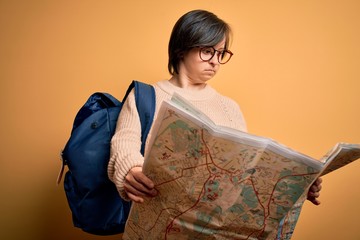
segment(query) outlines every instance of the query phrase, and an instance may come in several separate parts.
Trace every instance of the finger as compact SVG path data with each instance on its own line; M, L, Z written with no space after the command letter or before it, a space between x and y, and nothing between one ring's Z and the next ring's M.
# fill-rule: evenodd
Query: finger
M147 193L142 192L142 191L137 189L128 182L126 181L124 184L124 189L128 195L130 194L138 196L143 197L147 196Z
M308 193L307 200L308 200L314 204L315 205L320 205L320 201L318 200L318 196L319 198L320 194L314 194L314 195L310 193Z
M131 193L128 193L128 195L129 199L137 203L143 203L144 201L144 199Z
M150 179L143 173L141 168L137 167L132 169L131 169L128 175L129 175L129 181L134 180L134 181L130 183L133 183L137 185L135 187L142 191L143 191L151 195L156 195L158 191L154 190L154 184L152 180Z
M314 185L310 187L309 192L319 192L320 191L322 187L320 186L319 186Z
M154 188L154 184L152 180L148 178L145 174L142 173L144 172L135 172L134 171L133 176L137 181L138 182L142 183L145 187L149 189L153 189Z
M311 186L308 192L308 196L319 196L320 194L321 187L313 186Z
M318 186L319 185L322 183L322 180L323 182L322 178L318 178L316 181Z
M140 181L143 179L139 178L134 178L136 177L132 175L134 174L129 173L125 178L124 189L126 184L128 189L128 190L134 194L142 195L140 193L144 194L141 196L151 195L149 196L154 196L158 193L157 192L156 190L152 188L152 189L145 185ZM152 182L151 179L150 181ZM139 173L138 175L140 175Z
M321 195L320 194L319 192L309 192L308 195L308 197L312 197L317 198Z
M320 178L318 178L313 185L314 185L321 188L322 184L322 179Z
M315 191L319 191L323 188L322 187L321 183L318 183L316 180L316 182L314 182L310 188L310 191L317 192Z
M309 200L315 205L320 205L321 202L317 199L316 198Z

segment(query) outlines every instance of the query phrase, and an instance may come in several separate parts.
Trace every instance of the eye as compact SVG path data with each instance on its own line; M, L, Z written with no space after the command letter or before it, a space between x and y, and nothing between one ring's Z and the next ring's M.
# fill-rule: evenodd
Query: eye
M204 48L200 51L204 54L209 55L213 55L214 50L211 48Z
M222 51L220 51L218 56L222 58L227 58L229 54L228 51L224 50Z

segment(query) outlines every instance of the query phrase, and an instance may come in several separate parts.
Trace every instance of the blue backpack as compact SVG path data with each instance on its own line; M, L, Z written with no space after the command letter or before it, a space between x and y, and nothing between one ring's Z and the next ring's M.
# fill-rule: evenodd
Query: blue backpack
M134 80L129 87L122 101L122 103L108 93L93 93L89 98L77 114L74 121L71 135L62 152L62 169L58 179L59 184L65 164L69 169L66 173L64 181L64 187L69 206L72 213L72 218L74 226L81 228L85 232L98 235L109 235L123 232L130 208L131 203L123 200L119 195L114 183L109 180L107 173L107 166L109 161L110 151L110 142L115 130L118 116L123 104L131 90L135 87L135 97L142 128L142 140L141 153L144 154L145 142L150 128L152 124L155 108L155 92L152 86Z

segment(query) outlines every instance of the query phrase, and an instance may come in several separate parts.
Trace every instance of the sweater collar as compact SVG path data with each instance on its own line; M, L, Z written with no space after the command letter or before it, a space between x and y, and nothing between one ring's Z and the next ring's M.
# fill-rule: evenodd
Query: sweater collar
M202 89L200 90L187 89L178 87L172 84L169 80L163 80L157 83L157 84L162 90L166 92L170 95L173 95L174 92L176 92L186 99L187 99L191 101L198 101L207 100L211 98L216 94L216 90L213 88L208 84Z

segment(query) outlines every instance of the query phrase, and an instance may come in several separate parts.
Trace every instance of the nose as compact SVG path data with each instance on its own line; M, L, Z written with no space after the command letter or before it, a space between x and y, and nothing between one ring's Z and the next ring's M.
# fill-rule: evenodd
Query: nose
M216 52L213 57L209 60L209 63L212 65L218 65L219 63L218 59L218 55Z

